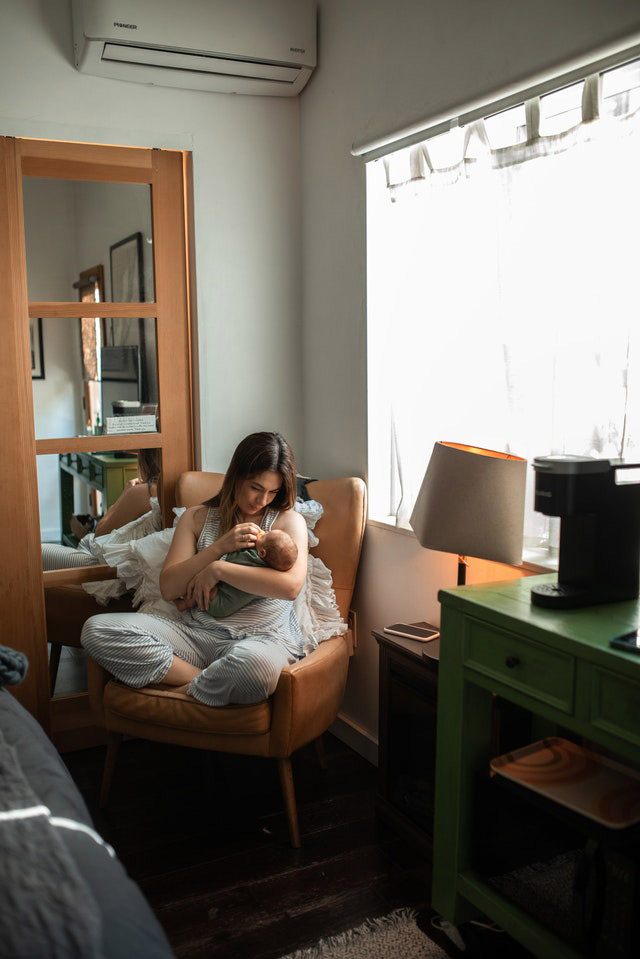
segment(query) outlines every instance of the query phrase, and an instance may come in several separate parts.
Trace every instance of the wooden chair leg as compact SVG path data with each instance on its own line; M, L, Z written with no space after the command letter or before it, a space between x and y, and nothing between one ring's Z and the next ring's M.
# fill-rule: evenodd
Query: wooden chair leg
M51 645L49 660L50 685L50 696L53 697L55 689L56 682L62 649L62 645L55 643L51 643Z
M293 779L293 774L290 758L277 759L281 786L285 806L289 829L290 841L293 848L300 848L301 843L300 838L298 818Z
M104 809L107 805L109 793L114 772L120 745L123 737L122 733L107 732L107 749L103 773L99 802L99 808Z
M326 756L324 748L324 744L323 737L321 736L314 740L314 744L316 755L317 760L319 765L321 769L326 770L327 766Z

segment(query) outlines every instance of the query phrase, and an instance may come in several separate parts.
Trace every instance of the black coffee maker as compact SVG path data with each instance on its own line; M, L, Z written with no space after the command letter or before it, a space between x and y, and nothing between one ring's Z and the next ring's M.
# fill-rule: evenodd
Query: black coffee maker
M573 608L632 599L638 597L640 576L640 482L624 482L624 469L640 469L640 464L629 464L622 460L599 459L575 456L549 456L534 458L535 482L535 509L544 514L561 518L558 582L532 587L531 600L535 605L559 609Z

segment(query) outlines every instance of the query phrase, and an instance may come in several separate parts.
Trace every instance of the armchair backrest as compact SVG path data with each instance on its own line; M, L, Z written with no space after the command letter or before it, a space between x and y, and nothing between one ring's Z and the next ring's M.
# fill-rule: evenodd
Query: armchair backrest
M176 502L178 507L192 507L203 503L218 493L222 485L224 474L220 473L200 471L187 471L180 474L176 487Z
M331 571L336 601L342 617L346 622L353 593L366 522L366 487L361 479L354 477L343 477L334 479L313 481L307 485L309 496L323 505L323 515L314 529L320 542L311 552L320 558ZM221 487L224 474L199 471L186 471L179 476L176 488L177 505L188 507L198 505L215 495Z

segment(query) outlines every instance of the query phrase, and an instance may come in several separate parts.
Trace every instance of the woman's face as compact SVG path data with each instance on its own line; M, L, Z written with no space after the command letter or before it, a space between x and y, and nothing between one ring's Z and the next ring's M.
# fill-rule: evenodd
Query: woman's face
M276 471L266 471L243 480L239 485L237 495L237 505L241 513L248 518L261 513L267 505L271 503L282 486L282 476Z

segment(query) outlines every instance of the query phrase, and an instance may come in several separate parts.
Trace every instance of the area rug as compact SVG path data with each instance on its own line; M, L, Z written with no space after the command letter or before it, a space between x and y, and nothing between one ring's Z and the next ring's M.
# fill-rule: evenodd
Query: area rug
M311 947L293 952L281 959L442 959L448 959L447 953L432 941L420 930L415 921L416 913L409 909L399 909L383 917L368 920L361 925L338 935L323 939Z

